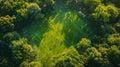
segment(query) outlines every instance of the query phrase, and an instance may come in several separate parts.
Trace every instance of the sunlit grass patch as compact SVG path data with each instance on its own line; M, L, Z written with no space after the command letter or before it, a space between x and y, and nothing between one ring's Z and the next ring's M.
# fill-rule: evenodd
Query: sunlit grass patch
M50 26L49 30L47 30L49 31L44 34L39 46L38 55L38 59L40 59L42 64L44 65L42 66L46 66L44 67L51 66L49 67L53 66L53 59L54 61L53 57L65 50L64 39L64 34L62 33L63 25L59 23L53 24L55 23L51 23Z
M89 31L87 27L87 23L77 15L79 14L74 11L70 10L61 10L65 8L63 7L59 6L62 8L57 10L53 14L46 18L44 22L47 23L48 26L46 28L45 24L39 24L39 23L34 25L31 25L26 31L30 33L26 35L30 38L31 38L31 40L34 44L37 40L38 47L34 46L37 51L37 59L42 63L43 67L53 67L55 63L55 57L59 55L68 49L72 44L76 44L82 37L86 36L86 33L87 35ZM42 26L40 27L39 25L40 25Z

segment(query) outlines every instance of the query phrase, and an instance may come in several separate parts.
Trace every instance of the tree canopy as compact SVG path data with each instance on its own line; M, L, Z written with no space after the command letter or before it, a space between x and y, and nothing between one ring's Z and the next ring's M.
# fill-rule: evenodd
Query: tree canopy
M0 67L120 67L120 0L0 0Z

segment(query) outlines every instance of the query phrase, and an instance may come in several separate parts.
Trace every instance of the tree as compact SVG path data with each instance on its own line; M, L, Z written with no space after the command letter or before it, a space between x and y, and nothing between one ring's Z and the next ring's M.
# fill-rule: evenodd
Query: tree
M41 10L42 8L41 12L46 15L47 15L53 11L53 5L55 4L56 0L40 0L39 5L40 7L41 5Z
M115 6L110 4L106 6L102 4L101 4L97 6L94 10L92 14L92 16L96 21L103 22L109 22L111 20L116 18L119 14L118 10Z
M84 0L83 4L85 5L85 9L86 9L88 13L90 13L100 4L101 4L102 1L100 0Z
M10 46L12 53L11 63L12 61L14 65L18 67L22 62L26 61L30 62L34 60L35 58L35 54L31 46L28 44L26 39L24 38L21 39L12 41L12 44Z
M115 4L110 4L106 6L109 13L111 14L110 19L111 20L115 20L118 16L119 15L118 8L113 5Z
M107 8L103 5L98 5L95 9L93 13L92 14L92 15L95 20L101 22L99 21L104 22L108 22L109 20L110 15L111 16L110 12L109 14Z
M0 19L0 33L6 34L5 33L13 31L14 27L13 21L13 17L11 17L8 15L6 16L1 16Z
M19 65L21 66L19 67L42 67L42 64L38 63L40 62L33 61L29 63L30 62L25 61Z
M120 34L120 19L115 25L115 27L118 33L119 32Z
M41 17L42 19L43 15L42 13L41 15L41 9L38 4L34 3L30 3L26 2L21 6L21 8L16 10L17 13L16 18L14 24L15 22L16 27L18 27L18 29L22 26L24 26L28 24L28 23L32 23L34 20L34 22L40 20Z
M110 45L114 45L112 44L119 46L120 42L120 34L118 33L114 33L116 34L112 34L108 36L107 40Z
M14 40L18 40L20 37L20 35L16 32L8 32L10 33L6 33L3 37L3 40L7 42L5 43L9 43Z
M108 58L108 54L109 48L104 47L100 46L98 49L98 50L102 55L101 60L97 60L100 62L100 66L103 67L113 67L111 62L110 62ZM102 44L101 43L101 45L102 45Z
M53 67L84 67L84 64L83 57L81 54L80 56L76 49L72 46L69 48L61 54L55 57L56 61L55 59L55 66Z
M103 3L108 4L112 3L113 4L117 7L120 7L120 0L103 0Z
M3 67L12 67L14 65L10 62L11 54L11 49L9 48L9 44L8 44L4 41L0 40L0 66Z
M100 63L99 64L99 60L100 60L102 55L101 54L95 47L90 47L92 48L88 48L85 53L87 60L85 66L90 67L96 67L97 66L98 67Z
M77 42L76 49L79 51L77 52L84 53L85 50L90 47L90 43L91 44L90 40L89 40L86 38L82 38L79 42L78 44Z
M34 16L35 15L39 14L40 10L41 10L39 6L35 3L31 3L25 2L25 4L21 6L23 7L19 9L18 8L17 13L24 17Z
M8 15L12 17L14 16L14 21L13 19L14 23L14 25L17 27L14 29L20 29L21 25L22 26L28 25L27 24L32 22L41 18L41 15L43 18L43 15L41 13L41 9L37 3L38 2L31 2L28 0L10 0L12 1L5 0L7 1L2 0L1 2L0 0L0 5L1 3L0 8L1 12L0 10L0 16L4 16Z
M109 50L108 55L108 57L113 66L114 67L120 67L120 50L116 45L112 45Z
M14 13L14 10L12 10L14 8L14 1L12 0L11 1L6 0L6 1L2 0L0 2L1 5L0 5L0 9L1 9L0 14L4 16L4 15L9 15L10 14L10 15ZM12 13L10 14L10 13Z

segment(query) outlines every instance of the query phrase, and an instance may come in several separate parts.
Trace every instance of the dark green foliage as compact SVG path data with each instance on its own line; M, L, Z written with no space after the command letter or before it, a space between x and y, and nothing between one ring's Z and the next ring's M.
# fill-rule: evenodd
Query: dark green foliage
M95 9L100 3L101 5L101 0L84 0L83 3L85 6L85 8L87 11L89 13Z
M113 67L120 67L120 48L116 47L118 46L112 45L114 46L111 46L109 50L108 57L110 61L111 62Z
M47 15L52 12L53 8L53 4L54 5L56 1L54 0L40 0L39 4L41 7L42 11L41 12L46 15Z
M24 62L30 63L30 65L35 66L35 65L39 65L39 62L35 61L37 62L34 62L36 54L35 53L31 46L28 44L26 39L24 38L17 40L15 40L17 39L13 36L12 35L14 34L8 33L6 36L5 34L6 38L8 34L8 39L10 35L10 39L8 40L7 39L5 43L4 41L0 41L0 50L1 48L0 55L0 66L7 67L16 67L17 66L18 67ZM10 44L9 42L6 42L9 41L10 40L11 41L12 36L14 38L13 39L15 38L14 42L13 40L12 43Z
M119 32L120 34L120 21L118 21L115 25L115 27L118 33Z
M119 48L120 46L119 47L120 43L120 34L118 33L114 34L109 35L107 39L110 45L117 45Z
M91 43L90 40L86 39L87 38L82 38L76 46L76 50L77 49L79 53L84 53L87 48L89 48Z
M55 66L53 67L84 67L83 63L84 65L83 57L84 56L80 55L79 54L73 46L72 45L69 49L65 50L66 51L61 54L55 57L56 61L55 59Z
M9 44L8 44L4 41L0 40L0 66L2 67L6 67L10 66L11 67L12 65L10 61L9 63L9 61L11 57L11 49L9 48Z
M15 15L16 19L15 18L14 22L16 26L17 29L18 27L18 30L21 26L25 26L28 25L29 22L29 24L33 22L33 21L36 22L42 18L41 9L38 5L39 4L33 3L24 2L22 6L18 9L16 11L17 14Z
M31 62L30 63L25 61L26 62L21 63L20 67L42 67L42 65L38 62L35 61Z
M0 67L120 67L120 0L0 0ZM41 44L36 44L31 42L33 39ZM26 29L24 28L29 28L28 31L23 31ZM23 36L28 37L29 41L28 42L27 41L27 39ZM39 34L38 31L36 34L36 30L39 30ZM28 35L31 34L31 36Z
M8 15L7 16L3 17L5 16L0 17L0 33L4 33L13 31L14 27L13 20L13 18Z
M117 8L113 5L110 4L110 5L105 6L100 4L100 5L97 6L92 14L93 18L98 22L108 22L113 19L117 17L119 13L118 12Z
M36 3L32 5L32 3L28 3L27 0L20 0L22 1L16 0L17 1L12 0L8 1L10 0L0 0L0 50L1 48L0 55L0 66L5 67L16 67L17 65L17 67L26 59L23 59L23 57L28 57L29 60L26 61L30 62L33 61L35 55L33 51L30 55L29 53L31 52L29 50L31 49L32 51L32 47L28 44L27 43L25 39L20 39L20 35L16 32L14 32L14 28L15 29L17 28L16 20L19 20L19 22L17 22L19 26L18 27L21 27L21 25L20 25L22 21L22 24L24 24L23 20L24 21L27 19L24 19L28 17L26 16L30 17L29 13L30 14L32 13L33 15L30 16L34 16L36 18L34 14L35 14L35 13L40 11L40 10L39 6L37 6L36 8L37 3L36 5ZM20 9L24 9L23 7L24 5L23 4L26 4L24 3L31 4L29 7L27 4L27 9L26 6L24 7L28 10L24 10L24 11L27 16L24 15L24 18L19 14L16 12L20 10ZM16 42L19 42L19 45L18 43L16 44L15 45L14 40L18 40L19 39L21 40ZM19 52L14 52L14 51L18 51ZM33 6L35 6L35 10ZM27 51L29 52L25 52L25 50ZM34 19L33 17L32 21ZM12 46L11 44L12 41ZM24 55L21 54L23 53ZM22 7L21 5L22 5L23 5ZM21 56L22 58L20 58ZM32 12L29 12L30 11ZM15 57L17 58L14 58Z
M104 0L102 1L106 4L113 3L116 7L120 7L120 1L118 0Z
M17 40L21 37L20 36L18 33L14 32L10 32L8 33L3 36L3 40L7 42L14 41L12 40Z
M99 52L96 48L92 47L90 48L88 48L85 53L85 56L86 54L88 58L85 65L87 67L112 67L111 64L107 58L102 55L103 54Z
M13 62L15 66L19 66L22 62L26 61L30 62L34 60L35 59L35 55L33 50L31 46L28 44L26 39L24 38L19 40L13 41L12 40L12 44L10 46L12 53L12 57L11 61Z

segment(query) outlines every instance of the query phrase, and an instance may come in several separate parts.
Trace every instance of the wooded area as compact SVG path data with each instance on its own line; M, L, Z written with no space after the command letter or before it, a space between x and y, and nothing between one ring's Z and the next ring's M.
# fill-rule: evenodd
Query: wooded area
M0 0L0 67L120 67L120 0Z

